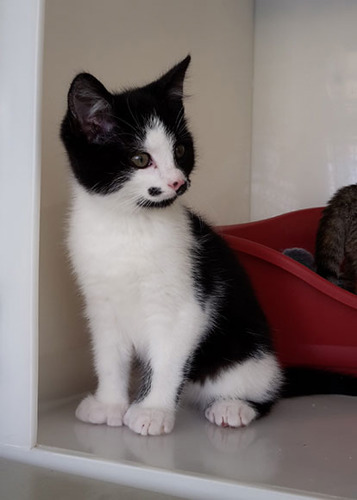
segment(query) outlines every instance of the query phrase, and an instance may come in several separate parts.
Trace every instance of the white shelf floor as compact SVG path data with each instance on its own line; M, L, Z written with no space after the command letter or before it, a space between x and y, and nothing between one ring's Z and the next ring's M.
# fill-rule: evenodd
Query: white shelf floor
M310 498L334 498L357 499L357 398L338 396L311 396L281 401L268 416L243 429L224 429L211 425L193 409L187 408L179 410L176 426L172 434L158 437L139 437L126 428L112 428L82 423L75 419L74 412L77 401L69 402L40 411L38 441L39 447L48 450L52 448L83 456L137 466L139 472L142 467L183 474L189 477L216 480L232 484L251 486L271 492L301 495Z

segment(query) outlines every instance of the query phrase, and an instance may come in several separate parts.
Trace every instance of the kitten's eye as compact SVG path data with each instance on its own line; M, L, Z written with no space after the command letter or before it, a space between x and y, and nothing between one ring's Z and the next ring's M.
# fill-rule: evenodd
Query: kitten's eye
M146 153L139 153L131 157L131 162L138 168L146 168L149 164L151 159L149 155Z
M177 159L178 159L182 158L185 153L185 149L184 145L180 144L181 145L177 145L175 149L175 155Z

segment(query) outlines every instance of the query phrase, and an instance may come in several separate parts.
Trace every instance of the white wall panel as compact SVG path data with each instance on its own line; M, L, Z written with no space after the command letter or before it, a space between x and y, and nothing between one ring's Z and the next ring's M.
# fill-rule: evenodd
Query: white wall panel
M323 205L339 187L357 182L357 1L351 0L256 0L253 114L251 205L251 216L254 220L300 208Z

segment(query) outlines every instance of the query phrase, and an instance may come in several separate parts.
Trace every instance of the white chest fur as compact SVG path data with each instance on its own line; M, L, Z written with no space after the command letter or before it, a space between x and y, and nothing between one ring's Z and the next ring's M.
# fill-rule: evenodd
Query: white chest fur
M120 329L132 337L134 344L139 343L138 336L142 339L144 330L147 331L150 323L171 329L179 314L199 316L199 308L193 287L191 249L194 244L188 225L189 221L185 208L177 203L167 209L138 211L133 213L126 213L118 203L115 195L104 196L88 194L82 188L77 186L72 207L68 243L72 261L81 287L88 303L101 301L110 304L116 312L116 320Z

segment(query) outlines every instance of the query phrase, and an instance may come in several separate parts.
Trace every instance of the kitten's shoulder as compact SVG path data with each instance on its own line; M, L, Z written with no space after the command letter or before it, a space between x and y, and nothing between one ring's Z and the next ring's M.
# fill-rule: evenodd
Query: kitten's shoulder
M224 239L217 231L214 227L198 214L190 210L188 213L192 235L196 244L195 249L196 257L200 260L201 266L209 268L209 273L214 275L214 270L221 272L224 270L226 272L240 268L236 255Z
M219 233L219 232L212 223L209 222L204 218L195 212L191 210L187 210L188 215L190 224L191 230L196 240L200 241L203 244L207 244L207 246L213 245L222 249L229 249L228 245L224 239Z
M210 235L214 231L211 225L205 221L202 217L192 210L190 209L186 209L186 213L191 227L192 233L198 238L204 236Z

